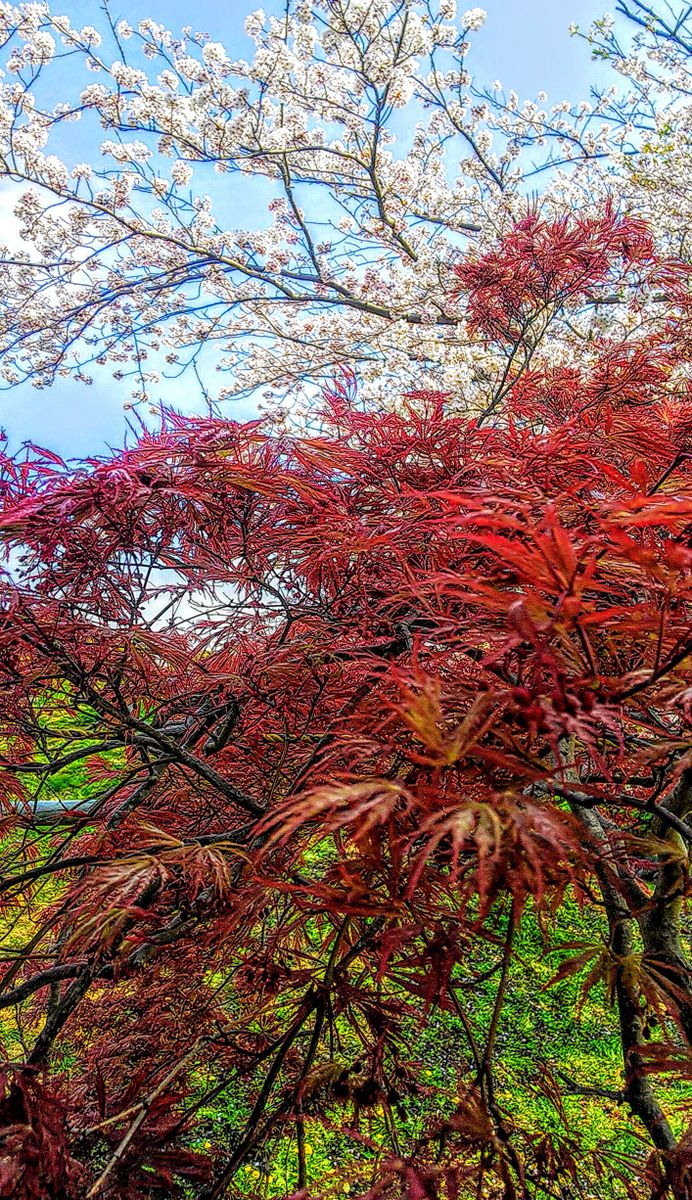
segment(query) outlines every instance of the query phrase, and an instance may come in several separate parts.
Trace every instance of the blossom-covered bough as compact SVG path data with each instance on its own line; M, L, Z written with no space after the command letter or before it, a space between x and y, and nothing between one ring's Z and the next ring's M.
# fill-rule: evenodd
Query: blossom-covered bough
M614 16L606 16L582 32L575 23L571 30L588 44L595 59L610 65L620 81L619 96L597 95L603 117L611 125L610 182L621 201L647 217L662 245L689 259L690 195L689 179L692 160L692 9L685 3L646 3L642 0L617 0Z
M499 401L494 383L503 367L469 336L451 284L455 263L471 244L483 249L524 211L526 189L573 161L597 163L608 148L608 124L598 117L611 98L571 115L567 103L547 109L497 91L485 97L473 84L468 63L474 33L485 20L481 8L457 13L453 0L290 0L280 16L251 15L245 26L256 47L252 61L233 61L222 45L187 29L179 38L147 19L134 31L125 22L77 30L42 4L1 7L7 64L2 94L2 149L5 178L16 189L25 247L7 252L0 282L2 372L7 384L29 377L41 386L70 373L89 381L96 364L111 364L118 376L129 376L134 401L166 401L166 381L189 369L190 387L211 399L247 394L289 398L292 412L343 364L358 370L363 396L384 399L409 388L437 387L470 408ZM554 197L543 202L552 213L585 206L585 185L564 175ZM61 79L60 103L55 104L53 77ZM594 314L588 314L577 336L582 341ZM75 94L64 95L68 70Z

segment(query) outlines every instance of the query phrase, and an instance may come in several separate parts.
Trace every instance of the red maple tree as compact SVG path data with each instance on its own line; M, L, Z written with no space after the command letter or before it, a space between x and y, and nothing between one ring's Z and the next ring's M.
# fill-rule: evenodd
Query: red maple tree
M7 551L0 630L3 904L15 938L3 961L0 1005L22 1015L23 1061L9 1063L0 1083L0 1196L45 1197L231 1196L243 1164L281 1137L295 1138L299 1195L331 1195L351 1180L352 1194L389 1198L573 1196L600 1174L629 1196L692 1196L692 1135L661 1103L661 1082L692 1078L692 981L683 928L692 809L692 631L690 312L685 269L655 260L645 227L608 209L599 219L521 222L496 249L458 267L459 303L500 367L494 401L483 415L459 416L447 396L411 396L395 411L364 411L347 375L325 400L317 431L292 437L261 423L167 416L160 430L118 454L71 469L37 447L4 462L2 536ZM529 911L547 936L567 899L600 922L605 935L564 955L555 980L581 976L583 997L603 986L617 1015L623 1061L607 1095L625 1105L644 1149L624 1162L580 1143L578 1130L534 1134L498 1098L502 1024L521 926ZM464 1032L453 1099L422 1083L413 1030L439 1011ZM567 361L543 354L552 321L613 298L626 318ZM345 1130L367 1153L326 1179L311 1178L304 1127L315 1119ZM232 1091L244 1096L243 1120L200 1152L204 1109ZM575 1084L548 1069L549 1046L525 1084L561 1112ZM67 804L51 797L51 781L79 763L88 786ZM470 1002L490 952L496 991L488 1020ZM377 1143L362 1119L378 1110L386 1133ZM651 294L665 292L651 321L637 320ZM404 1113L417 1103L421 1115L412 1134Z

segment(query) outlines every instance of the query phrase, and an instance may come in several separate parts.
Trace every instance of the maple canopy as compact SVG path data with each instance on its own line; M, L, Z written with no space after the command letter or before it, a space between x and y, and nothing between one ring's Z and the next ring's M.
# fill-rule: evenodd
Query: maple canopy
M455 415L444 395L411 394L395 412L364 408L349 373L339 376L311 430L291 437L266 423L166 416L160 430L119 453L74 469L36 447L4 463L0 684L4 940L0 1002L17 1027L3 1026L8 1058L0 1103L0 1195L33 1198L283 1195L456 1200L478 1197L669 1196L692 1195L689 1111L692 982L683 939L692 817L692 683L690 311L686 268L655 259L645 226L610 210L595 218L550 223L530 214L494 249L460 264L456 283L475 329L507 364L490 409L473 417ZM581 1016L599 995L619 1049L608 1081L558 1071L549 1035L522 1060L522 1102L506 1095L508 1012L526 961L522 940L531 928L551 964L546 981L569 997L578 1042ZM534 350L551 319L606 298L613 288L627 289L630 319L589 340L567 363ZM629 1150L584 1133L583 1105L616 1105ZM427 1079L419 1047L434 1025L449 1063L444 1081ZM638 324L637 307L653 290L666 295L656 326ZM234 1097L233 1122L210 1127L209 1109ZM311 1142L324 1135L336 1150L317 1172ZM282 1181L269 1173L282 1146L289 1166ZM537 1130L529 1100L553 1115ZM565 945L565 913L582 938Z

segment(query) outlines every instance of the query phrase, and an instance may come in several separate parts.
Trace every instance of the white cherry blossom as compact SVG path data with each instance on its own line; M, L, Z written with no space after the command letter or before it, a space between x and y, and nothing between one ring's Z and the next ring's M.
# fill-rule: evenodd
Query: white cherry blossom
M474 36L486 19L480 7L456 15L454 0L290 0L286 20L252 12L244 25L256 48L251 62L237 60L221 43L188 29L176 34L151 19L116 24L117 56L109 27L75 30L45 4L0 5L6 74L0 81L0 142L7 183L23 192L17 210L26 238L26 264L19 273L10 254L0 264L0 344L5 382L30 376L41 387L70 371L87 378L92 361L107 362L132 385L137 401L165 398L166 378L188 369L202 378L210 396L262 396L268 404L289 401L295 413L345 364L357 371L363 399L394 403L406 389L439 388L460 408L482 407L503 363L480 338L470 339L454 287L454 265L461 253L484 251L524 211L538 179L547 216L599 204L609 190L633 208L645 204L663 238L689 219L690 132L690 75L680 55L664 60L643 44L613 57L620 76L654 100L679 88L674 120L655 120L636 159L625 144L639 132L617 119L610 92L580 106L504 93L498 80L487 95L473 80ZM589 331L603 324L604 314L591 310L553 329L552 353L587 354ZM71 94L54 103L59 47L69 54ZM607 21L592 35L606 47L614 35ZM84 143L86 126L102 128L100 145Z

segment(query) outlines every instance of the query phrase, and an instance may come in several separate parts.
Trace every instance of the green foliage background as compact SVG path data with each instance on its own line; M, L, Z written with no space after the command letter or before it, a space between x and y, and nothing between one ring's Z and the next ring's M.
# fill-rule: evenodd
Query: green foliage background
M648 1155L650 1147L625 1103L616 1099L577 1091L613 1093L622 1087L624 1077L617 1018L601 982L584 994L586 971L553 982L560 961L579 953L579 946L604 943L607 930L596 909L581 910L569 895L554 917L537 919L529 908L520 922L497 1042L495 1065L498 1104L507 1118L539 1139L547 1133L574 1145L580 1179L578 1195L586 1200L614 1200L627 1194L615 1176L595 1173L588 1152L599 1152L625 1168L629 1159ZM472 1079L473 1065L463 1024L454 1011L425 1006L422 999L400 1031L407 1058L415 1061L418 1091L397 1105L398 1142L393 1136L386 1112L379 1106L359 1110L328 1103L321 1115L305 1115L305 1144L310 1188L316 1196L356 1195L370 1186L373 1159L406 1150L431 1122L453 1114L460 1089ZM281 1198L298 1188L298 1159L294 1124L287 1121L279 1138L256 1152L237 1175L229 1193L238 1197ZM253 1082L238 1080L215 1101L201 1106L190 1149L221 1155L233 1141L252 1110ZM481 1041L490 1024L496 995L497 952L479 938L473 961L457 973L464 1010ZM5 971L14 951L27 944L40 922L41 914L59 898L62 884L50 875L30 901L5 914L1 940ZM30 1004L0 1011L0 1033L7 1061L24 1058L38 1029ZM71 803L92 797L100 787L78 761L50 776L35 794ZM689 1087L668 1083L659 1094L676 1133L681 1132L692 1101ZM46 825L37 835L31 853L41 858L62 835ZM360 1048L345 1023L338 1055L344 1064L357 1058ZM80 1069L67 1037L56 1069L68 1072ZM201 1097L213 1082L208 1073L194 1081ZM9 855L24 832L6 840L1 855ZM505 918L500 910L490 916L502 935ZM318 858L334 849L316 849Z

